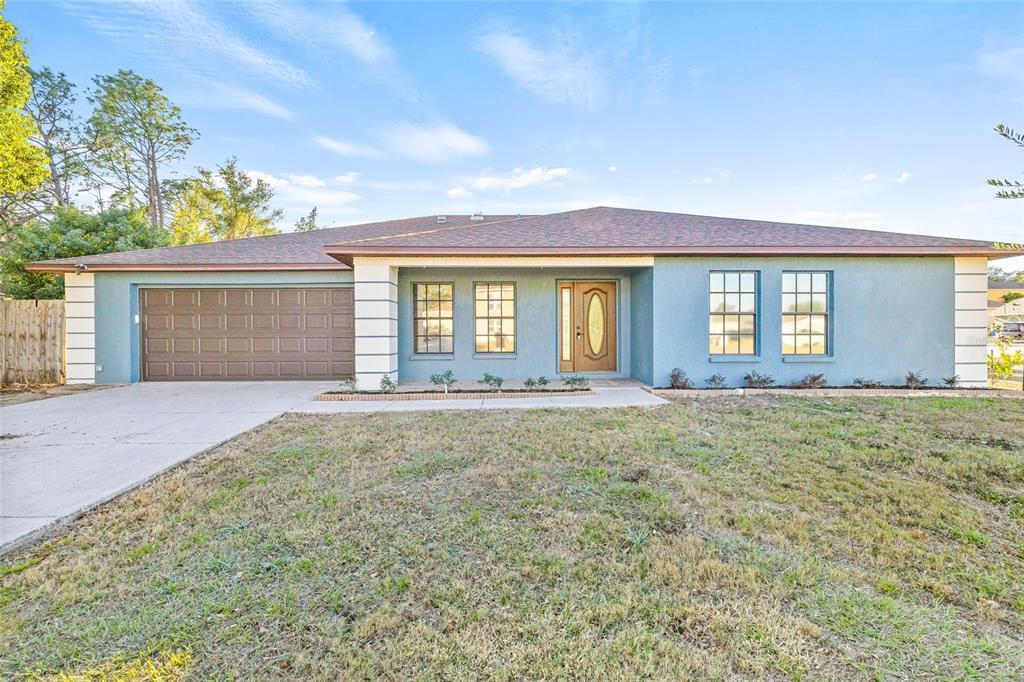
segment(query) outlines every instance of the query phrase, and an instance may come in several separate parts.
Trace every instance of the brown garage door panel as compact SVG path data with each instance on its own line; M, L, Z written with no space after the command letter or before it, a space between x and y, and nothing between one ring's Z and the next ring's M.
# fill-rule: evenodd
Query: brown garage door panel
M142 380L212 380L329 378L350 377L354 374L354 304L352 288L142 288L140 294Z

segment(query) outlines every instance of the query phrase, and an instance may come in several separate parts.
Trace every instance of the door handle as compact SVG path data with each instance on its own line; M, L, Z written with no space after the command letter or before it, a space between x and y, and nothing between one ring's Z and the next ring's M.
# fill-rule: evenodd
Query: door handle
M578 340L582 339L582 335L583 336L581 331L577 331L576 334L576 339Z

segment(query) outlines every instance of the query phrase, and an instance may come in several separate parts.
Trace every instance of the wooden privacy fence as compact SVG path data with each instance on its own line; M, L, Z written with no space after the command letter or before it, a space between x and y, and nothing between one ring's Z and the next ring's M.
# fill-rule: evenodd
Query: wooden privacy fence
M0 384L55 384L64 382L64 300L20 300L0 299L0 337L2 344L0 351Z

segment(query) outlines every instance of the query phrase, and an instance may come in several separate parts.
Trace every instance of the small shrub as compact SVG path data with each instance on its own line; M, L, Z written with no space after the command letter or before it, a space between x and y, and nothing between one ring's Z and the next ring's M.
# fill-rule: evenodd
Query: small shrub
M550 383L548 379L544 376L540 376L537 380L537 385L542 386L546 386Z
M451 386L457 381L455 378L452 370L447 370L446 372L432 375L430 377L431 384L443 386L446 394L447 394Z
M380 393L393 393L397 390L397 385L393 379L391 378L389 374L384 374L381 378L379 388Z
M589 378L579 375L572 375L574 376L562 377L563 384L568 388L577 389L583 389L589 387Z
M923 375L923 371L919 370L917 371L909 370L905 378L905 384L908 389L921 389L927 386L928 382L927 378Z
M484 384L496 390L500 391L504 381L502 377L490 374L491 373L484 373L483 377L478 383Z
M949 388L959 388L961 380L959 375L954 375L949 377L944 377L942 380L943 385Z
M1024 354L1020 350L1016 350L1011 353L1010 344L1004 340L997 340L997 352L988 354L987 359L987 365L989 374L993 379L1004 380L1010 379L1013 375L1015 365L1024 365Z
M344 380L339 384L338 391L342 393L356 393L358 390L358 385L355 379L350 378Z
M524 387L528 388L532 388L537 387L538 383L534 378L529 377L523 381Z
M774 378L768 374L763 374L753 371L744 375L744 381L747 388L769 388L775 384Z
M803 389L819 389L827 387L827 381L824 374L819 373L815 374L813 373L807 375L803 378L793 383L791 387Z
M720 389L726 387L727 383L725 376L719 373L717 373L704 380L709 389Z
M671 371L670 378L670 386L674 389L692 389L693 387L692 381L688 377L686 372L679 368L675 368Z
M856 377L853 382L853 386L857 388L868 389L879 389L883 387L883 383L875 379Z

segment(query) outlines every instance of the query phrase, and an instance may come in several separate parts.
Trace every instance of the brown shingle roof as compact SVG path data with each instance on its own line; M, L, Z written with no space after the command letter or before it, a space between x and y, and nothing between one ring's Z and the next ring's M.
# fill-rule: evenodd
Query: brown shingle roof
M341 241L356 241L384 236L407 235L414 232L471 223L471 215L449 215L443 225L438 224L437 215L300 232L191 245L138 250L52 260L29 264L28 268L36 270L65 271L73 270L75 264L83 263L93 270L249 269L335 269L346 270L350 268L324 252L325 245ZM516 216L488 216L485 220L506 219Z
M29 264L31 270L68 271L80 262L95 270L345 269L355 255L468 255L735 254L984 255L995 257L1024 254L1022 244L998 246L984 241L876 231L615 208L600 207L539 216L487 216L482 222L465 215L451 215L443 225L430 216L204 244L95 255Z
M337 243L327 247L327 253L347 259L354 255L414 255L437 254L455 255L594 254L828 253L833 254L958 254L1013 255L1024 251L1024 247L1001 250L985 241L906 234L857 229L796 224L639 210L599 207L561 213L475 223L417 234Z

